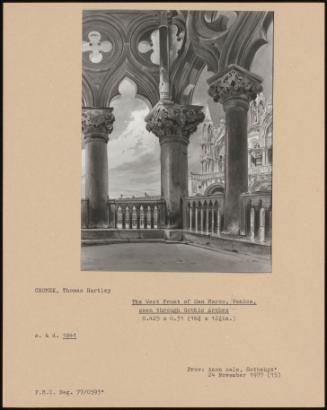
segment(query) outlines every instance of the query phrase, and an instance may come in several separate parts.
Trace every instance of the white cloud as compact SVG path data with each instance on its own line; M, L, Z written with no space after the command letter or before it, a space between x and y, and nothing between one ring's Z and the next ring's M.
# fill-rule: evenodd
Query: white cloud
M160 148L158 138L153 134L147 131L144 119L150 110L146 107L130 109L128 113L128 122L119 125L116 129L116 136L108 142L109 178L109 193L111 197L117 197L122 193L125 195L138 195L142 194L146 191L150 194L159 194L160 188ZM122 105L117 105L116 109L122 108Z
M131 119L128 123L126 128L122 130L121 134L116 138L108 143L108 149L109 169L113 169L122 164L123 163L136 161L142 155L146 153L151 153L156 151L158 147L157 137L147 131L145 127L146 125L144 119L149 111L147 108L143 108L130 112Z

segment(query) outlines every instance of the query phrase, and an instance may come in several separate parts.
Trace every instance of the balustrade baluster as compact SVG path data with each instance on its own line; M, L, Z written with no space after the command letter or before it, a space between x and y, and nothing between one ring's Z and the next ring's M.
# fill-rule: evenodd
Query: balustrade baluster
M125 229L129 229L130 227L130 216L129 207L127 206L125 210Z
M144 209L142 205L140 207L140 223L139 227L140 229L144 229Z
M259 240L260 242L264 242L265 240L265 209L263 208L261 208L259 212Z
M203 215L203 207L201 207L200 212L200 231L202 234L204 229L203 224L203 218L204 220Z
M117 210L117 228L122 229L122 208L119 206Z
M250 211L250 238L253 242L255 238L255 210L252 206L251 208Z
M196 205L195 210L195 231L198 232L198 208Z
M146 227L147 229L151 229L151 208L149 204L146 209L146 213L145 211L146 217Z
M136 229L137 227L137 211L135 206L133 206L132 211L132 229Z
M209 205L207 205L206 214L206 233L208 236L209 232L209 210L210 212L209 207Z
M126 209L124 206L122 209L122 229L126 229Z
M153 227L157 229L158 227L158 207L156 206L154 206L153 213Z
M219 208L217 210L217 236L220 236L221 232L221 212Z
M136 229L140 229L140 207L138 206L136 207L137 217L136 222L137 224Z

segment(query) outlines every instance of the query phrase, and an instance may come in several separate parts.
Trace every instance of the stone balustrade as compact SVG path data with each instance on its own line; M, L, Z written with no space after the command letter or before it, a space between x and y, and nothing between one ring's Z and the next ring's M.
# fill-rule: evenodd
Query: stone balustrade
M107 228L120 230L135 229L141 230L146 229L160 229L166 227L167 214L166 205L164 199L142 198L122 198L118 199L111 199L107 201L109 219ZM187 197L184 202L183 230L203 235L216 236L220 236L223 231L224 207L224 193L219 192L213 195L207 196L200 196ZM271 242L272 222L272 199L271 192L257 192L253 193L243 193L240 197L240 235L254 242L267 243ZM82 217L82 228L89 228L89 214L88 200L82 199L81 203Z
M160 199L149 199L122 198L118 199L109 199L107 203L109 220L108 219L107 228L116 229L158 229L164 226L166 221L166 211L165 202ZM88 200L82 198L81 205L82 228L89 228L89 211Z
M248 238L253 241L264 242L271 242L272 224L272 197L271 192L256 192L254 193L243 193L240 197L240 235Z
M186 214L184 229L185 229L191 232L210 235L220 235L222 228L223 217L224 195L223 193L218 193L211 196L202 196L188 197L186 200L185 214Z
M157 229L165 225L166 217L166 213L165 202L160 199L157 200L144 198L144 199L127 198L125 199L121 198L121 199L108 200L109 214L109 227L116 229Z

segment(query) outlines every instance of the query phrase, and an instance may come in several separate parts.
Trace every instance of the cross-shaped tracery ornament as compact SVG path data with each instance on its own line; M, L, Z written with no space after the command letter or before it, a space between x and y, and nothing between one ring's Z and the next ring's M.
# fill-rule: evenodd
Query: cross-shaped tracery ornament
M101 41L101 35L99 32L95 31L91 31L88 35L89 42L85 41L83 41L82 49L83 53L86 52L90 52L89 57L90 61L93 63L99 63L103 60L103 56L102 53L106 52L110 52L112 48L112 45L110 41Z

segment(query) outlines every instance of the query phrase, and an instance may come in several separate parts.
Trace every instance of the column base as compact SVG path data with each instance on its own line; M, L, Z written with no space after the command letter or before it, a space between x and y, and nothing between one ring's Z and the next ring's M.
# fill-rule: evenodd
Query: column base
M105 229L109 228L109 219L106 204L98 209L94 209L94 208L89 210L89 217L88 228L91 229Z

